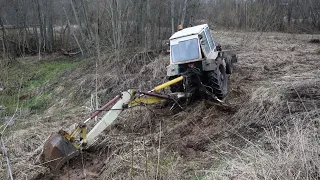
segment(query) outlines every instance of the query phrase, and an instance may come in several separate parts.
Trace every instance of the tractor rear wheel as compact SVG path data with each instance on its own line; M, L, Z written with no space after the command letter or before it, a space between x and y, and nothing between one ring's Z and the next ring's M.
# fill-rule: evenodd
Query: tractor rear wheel
M211 89L208 90L210 91L214 94L221 100L222 100L227 96L228 92L228 77L226 73L226 71L223 65L221 64L216 70L210 71L207 72L207 82Z

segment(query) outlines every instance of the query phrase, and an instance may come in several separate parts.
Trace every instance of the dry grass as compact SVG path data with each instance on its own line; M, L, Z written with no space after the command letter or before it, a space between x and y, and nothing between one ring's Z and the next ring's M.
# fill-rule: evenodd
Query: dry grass
M6 144L9 151L9 155L13 171L14 179L33 179L38 177L39 175L47 173L49 169L39 163L38 159L40 154L43 143L49 135L53 132L57 132L61 128L70 126L73 123L77 122L76 120L87 116L85 115L89 112L81 111L79 109L75 109L71 111L76 115L61 115L57 114L54 116L48 116L34 115L28 118L28 120L19 118L20 119L16 119L17 123L13 127L9 128L5 134ZM0 179L6 179L7 175L5 161L2 161L3 165L0 171Z
M276 87L265 89L259 89L255 91L249 103L249 107L235 114L236 118L242 119L231 132L239 136L247 142L244 148L239 147L236 151L229 151L231 155L225 156L225 160L220 167L208 172L207 179L306 179L318 179L320 176L319 166L320 167L319 153L320 149L319 132L319 108L320 93L318 90L320 87L320 80L314 80L315 74L305 74L300 77L309 76L309 80L302 81L297 77L296 82L281 82L281 87L278 83ZM249 129L253 122L256 127L264 128L262 134L258 139L245 137L243 135L244 127Z
M10 133L7 139L10 156L13 162L14 175L16 179L82 179L184 179L319 179L319 102L320 74L318 64L319 57L317 45L308 43L311 36L274 33L267 34L240 32L214 32L214 38L238 51L239 59L235 72L231 77L231 88L229 102L233 108L230 110L200 102L195 103L184 111L173 115L169 113L168 108L160 109L152 107L139 107L125 111L117 121L100 138L94 150L85 152L55 175L48 173L46 168L34 165L36 150L50 133L76 122L84 120L89 111L91 95L95 88L95 75L94 66L90 65L68 76L68 80L60 84L65 89L70 87L70 95L63 100L72 105L70 99L76 96L83 98L84 107L69 106L68 113L57 115L60 104L50 110L47 117L35 116L31 117ZM105 61L100 63L98 90L101 103L123 90L130 88L149 90L155 85L164 81L168 57L162 56L155 58L140 54L123 56L135 58L116 60L114 56L105 55ZM1 179L6 177L5 166L1 166Z

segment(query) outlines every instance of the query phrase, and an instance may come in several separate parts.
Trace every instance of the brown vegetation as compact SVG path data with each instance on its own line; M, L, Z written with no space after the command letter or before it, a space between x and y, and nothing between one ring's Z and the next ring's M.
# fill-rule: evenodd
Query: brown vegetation
M320 37L308 35L296 35L276 33L250 33L228 32L214 32L214 36L220 43L238 51L239 59L235 72L231 77L231 89L228 101L235 111L199 102L176 114L170 114L168 108L160 109L153 107L141 107L125 111L122 115L106 132L100 139L93 150L84 152L78 158L71 161L58 174L51 174L44 166L35 165L37 149L49 134L63 127L67 127L74 122L81 122L89 112L83 107L72 107L66 114L56 115L60 105L55 105L47 113L46 117L33 115L30 119L21 124L24 128L10 132L7 143L13 164L14 176L18 179L78 179L82 178L93 179L202 179L315 179L319 178L319 116L318 112L320 93L316 90L320 88L318 59L318 45L307 42L311 39ZM149 89L165 79L165 67L168 60L166 56L154 58L146 58L144 63L136 66L129 60L125 60L129 65L119 71L114 68L115 64L109 63L99 69L100 78L98 90L100 98L107 90L106 100L116 93L129 87L139 86L135 88ZM60 84L62 93L67 86L72 86L72 91L81 95L92 93L94 85L94 75L90 69L95 67L91 66L84 72L80 69L68 75L68 80ZM1 174L6 175L4 168ZM114 83L118 85L109 86Z

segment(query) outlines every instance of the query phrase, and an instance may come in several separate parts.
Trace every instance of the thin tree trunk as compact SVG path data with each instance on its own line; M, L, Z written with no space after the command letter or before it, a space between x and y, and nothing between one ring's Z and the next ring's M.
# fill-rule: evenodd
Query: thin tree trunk
M174 4L175 0L171 0L171 25L172 33L173 35L175 31L174 16Z
M158 47L161 51L162 49L162 43L161 38L162 40L161 35L161 13L162 1L159 2L159 8L160 6L158 16L158 38L157 39L161 42L157 44L159 44L159 47Z
M6 52L7 48L6 43L6 33L5 28L3 24L2 18L0 15L0 25L2 32L2 39L3 53L3 60L6 59Z
M187 9L188 0L185 0L184 3L182 14L181 21L181 25L184 27L185 18Z
M150 50L152 41L151 30L151 15L150 4L150 0L147 0L147 30L145 38L146 36L146 46L147 50L149 48Z
M44 10L43 15L43 28L44 26L43 31L43 52L46 52L47 48L47 28L48 12L48 1L46 0L44 5L43 6Z
M54 0L47 0L48 4L47 5L47 9L48 9L46 13L47 13L47 29L46 27L47 33L47 44L48 52L51 53L53 52L54 40L53 27L54 29L53 24L53 3L52 1Z
M79 27L79 31L83 42L84 40L85 42L85 38L83 34L82 29L81 22L79 21L78 14L74 5L73 0L70 0L70 2L74 16L75 16L76 23L77 23Z
M40 31L40 35L38 39L38 55L40 61L41 58L41 48L44 35L43 32L43 28L44 30L42 21L41 12L40 4L39 0L35 1L37 2L36 7L37 5L38 15L38 19Z
M67 20L68 25L72 35L73 35L74 38L80 50L82 55L84 55L83 49L82 48L79 42L77 37L76 36L72 27L71 26L71 25L68 15L64 6L64 4L62 0L60 0L60 1L62 5L63 10Z
M288 17L287 22L289 26L291 25L292 11L293 7L293 3L291 2L288 7L287 17L287 19Z
M85 0L81 0L82 7L83 11L83 17L85 24L87 37L88 35L91 40L93 35L94 36L93 34L92 36L91 28L90 30L88 17L87 6L88 2L86 0L86 5L84 1Z

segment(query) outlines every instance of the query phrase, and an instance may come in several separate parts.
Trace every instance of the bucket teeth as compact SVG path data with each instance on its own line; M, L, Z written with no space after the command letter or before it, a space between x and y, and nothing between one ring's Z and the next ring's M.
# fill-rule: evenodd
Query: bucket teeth
M59 170L67 161L76 156L80 153L79 152L74 146L71 141L67 140L63 135L56 133L50 136L44 144L43 151L41 155L42 163L49 167L50 167L51 170Z

